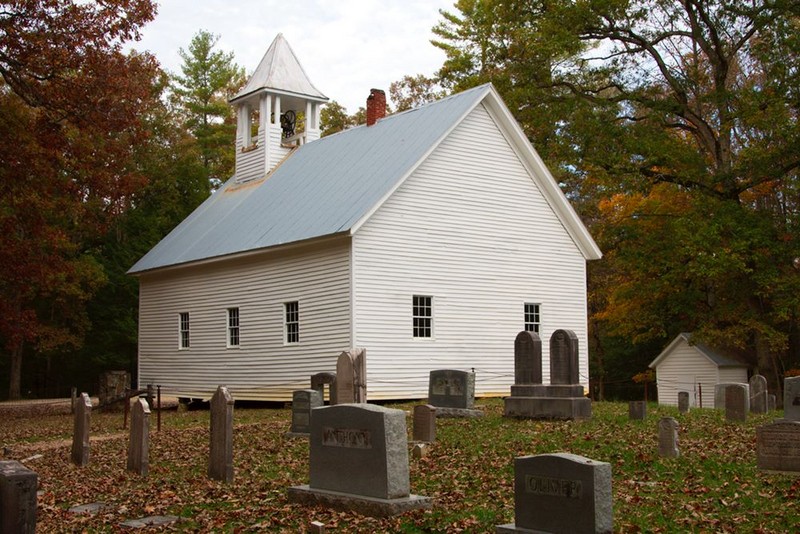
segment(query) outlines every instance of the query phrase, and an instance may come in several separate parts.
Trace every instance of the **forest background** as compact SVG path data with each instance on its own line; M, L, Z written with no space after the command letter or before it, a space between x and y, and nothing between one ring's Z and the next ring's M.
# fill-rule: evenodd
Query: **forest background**
M444 50L447 58L438 73L407 75L389 88L390 112L398 112L488 81L493 83L605 253L588 265L591 394L595 398L641 398L646 366L679 332L693 332L696 339L744 359L777 389L783 377L800 373L800 127L800 0L460 0L442 14L431 44ZM231 52L217 50L218 37L201 29L182 52L181 73L166 73L150 54L122 51L157 14L152 0L20 0L0 2L0 379L0 398L67 396L72 386L95 392L99 373L114 368L136 372L138 285L125 271L233 173L235 118L227 101L247 78ZM363 123L363 108L350 115L333 97L321 115L325 135Z

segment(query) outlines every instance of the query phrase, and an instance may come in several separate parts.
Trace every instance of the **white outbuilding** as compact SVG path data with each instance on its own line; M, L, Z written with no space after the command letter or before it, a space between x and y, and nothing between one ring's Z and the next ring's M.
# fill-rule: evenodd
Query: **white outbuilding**
M588 384L586 261L601 258L601 252L493 86L486 84L403 113L385 116L385 93L373 89L367 101L367 123L320 139L320 107L327 99L309 80L287 42L279 34L245 88L231 101L237 108L236 174L130 269L140 282L138 382L159 384L167 394L208 399L219 385L226 385L236 399L290 400L293 390L308 388L310 374L333 371L340 352L356 347L366 347L368 399L426 398L430 370L442 369L476 370L476 395L506 395L514 378L514 338L523 329L538 331L545 348L553 331L566 328L578 334L581 383ZM549 359L544 353L543 378L548 383Z
M691 333L680 333L648 366L656 371L659 404L674 406L678 406L678 393L684 391L689 393L690 407L701 407L714 408L715 385L725 383L748 383L748 366L738 360L725 356L701 343L693 343Z

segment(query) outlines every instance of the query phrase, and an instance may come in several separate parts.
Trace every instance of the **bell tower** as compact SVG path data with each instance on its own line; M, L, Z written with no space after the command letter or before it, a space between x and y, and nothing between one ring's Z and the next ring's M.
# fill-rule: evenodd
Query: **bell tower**
M237 124L235 174L237 182L245 182L263 177L273 169L296 147L320 138L320 106L329 100L312 84L294 53L281 33L274 40L246 85L229 101L237 109Z

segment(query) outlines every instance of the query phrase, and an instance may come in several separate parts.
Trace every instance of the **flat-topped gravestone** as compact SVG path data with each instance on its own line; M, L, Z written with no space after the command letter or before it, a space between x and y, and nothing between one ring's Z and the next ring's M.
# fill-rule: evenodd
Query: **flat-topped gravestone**
M413 411L413 441L434 442L436 438L436 407L431 405L416 405Z
M725 390L725 408L726 420L742 422L746 421L749 410L749 386L746 384L729 385Z
M758 427L756 431L757 441L757 465L759 469L792 472L800 472L800 421L779 420L774 423Z
M726 408L725 399L726 401L726 390L728 386L738 385L740 383L719 383L715 384L714 403L714 408L720 410L725 410Z
M306 486L297 486L289 489L289 500L354 510L365 515L380 516L392 515L413 509L431 507L430 499L410 494L407 433L405 411L365 404L342 404L315 409L311 422L310 449L310 483Z
M647 405L645 401L629 401L629 420L642 420L646 419Z
M336 385L336 373L326 372L321 372L315 374L310 377L310 388L319 392L324 403L324 389L326 385L328 386L329 396L329 403L332 405L338 404Z
M312 389L307 390L298 390L293 392L292 407L292 423L289 435L293 437L298 436L306 437L310 434L312 409L324 406L320 391Z
M74 414L73 437L71 453L71 459L74 464L80 466L88 465L90 457L90 445L89 441L90 435L92 403L88 393L81 393L74 406Z
M674 418L668 417L660 418L658 427L659 433L658 437L659 441L659 456L667 458L675 458L680 456L678 444L678 431L679 427L678 423Z
M227 483L232 483L234 477L233 454L233 417L234 401L226 386L219 386L211 400L210 407L210 449L208 474L209 478Z
M475 373L449 369L430 371L429 378L428 403L437 408L436 417L478 417L484 414L480 411L474 409Z
M0 461L0 533L11 533L34 534L36 530L36 520L38 475L17 461L16 460Z
M685 413L689 412L690 406L690 400L689 393L685 391L678 391L678 408L680 413Z
M560 534L575 533L609 533L613 531L612 477L610 464L567 453L558 453L516 458L514 464L515 471L514 484L515 510L514 523L495 527L497 533L532 532Z
M800 421L800 377L791 377L784 380L784 419L792 421Z
M147 476L149 471L149 417L151 412L148 404L146 400L142 398L138 398L134 403L131 410L131 422L129 440L127 466L127 470L138 474L142 476Z
M537 333L530 331L522 331L516 336L514 345L515 363L515 384L523 385L530 384L542 384L542 345L541 340Z
M767 413L768 409L768 401L767 397L768 393L767 388L767 381L764 376L757 374L751 377L749 381L750 403L750 411L753 413Z

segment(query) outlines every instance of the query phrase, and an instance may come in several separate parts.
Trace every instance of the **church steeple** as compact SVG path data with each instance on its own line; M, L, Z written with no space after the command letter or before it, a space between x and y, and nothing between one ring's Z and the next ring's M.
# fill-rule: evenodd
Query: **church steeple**
M282 34L278 34L272 43L248 82L230 102L237 107L236 168L236 180L240 182L262 177L272 169L295 147L319 138L320 106L329 100L311 82L294 53Z

